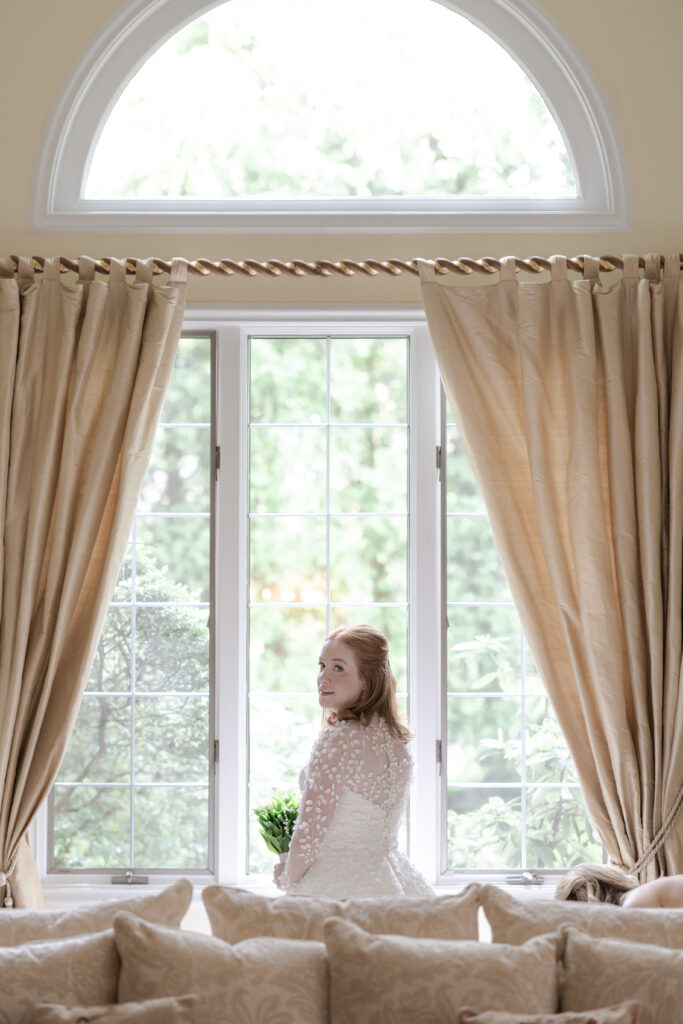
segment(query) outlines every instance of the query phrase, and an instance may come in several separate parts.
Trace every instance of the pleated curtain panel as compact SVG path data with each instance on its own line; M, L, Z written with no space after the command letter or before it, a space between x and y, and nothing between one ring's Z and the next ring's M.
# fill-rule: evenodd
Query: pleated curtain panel
M108 603L122 561L180 333L185 301L186 264L175 261L167 285L152 286L152 262L140 262L134 282L126 282L124 264L113 260L109 281L94 280L94 262L82 259L78 284L61 284L58 261L47 261L42 279L34 280L32 265L22 260L16 273L8 260L0 269L0 903L25 907L42 905L40 880L25 836L28 827L53 784L69 740Z
M499 282L489 286L459 287L437 281L432 263L419 262L426 313L447 395L484 496L497 545L530 646L575 760L587 805L611 861L639 873L641 881L683 870L683 707L682 653L683 485L683 304L678 253L661 263L659 256L646 257L643 275L636 256L625 256L622 280L609 286L600 282L598 261L586 257L583 279L569 279L565 259L553 257L550 281L528 282L517 278L514 258L503 260Z

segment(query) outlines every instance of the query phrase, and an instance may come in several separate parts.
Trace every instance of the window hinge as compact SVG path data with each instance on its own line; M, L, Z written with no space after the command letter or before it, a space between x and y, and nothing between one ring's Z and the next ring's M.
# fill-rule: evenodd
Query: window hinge
M220 467L220 460L221 450L219 445L216 445L215 448L214 458L215 472L215 478L217 481Z
M442 767L442 743L441 739L436 739L436 762L439 767L439 775L441 775Z
M216 765L219 761L219 740L215 738L213 746L213 756L214 762Z
M442 478L442 446L436 446L436 468L438 472L438 478L440 482Z
M132 870L127 870L123 875L111 877L111 884L124 884L128 885L137 884L137 885L149 883L149 876L134 874Z

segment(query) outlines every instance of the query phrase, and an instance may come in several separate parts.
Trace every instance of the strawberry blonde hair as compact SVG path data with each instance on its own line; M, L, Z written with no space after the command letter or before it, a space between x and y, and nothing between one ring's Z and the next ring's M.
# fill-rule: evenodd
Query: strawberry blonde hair
M365 684L361 696L351 705L338 711L325 711L323 718L324 726L343 720L356 720L365 725L376 715L383 719L393 735L406 743L411 737L410 730L401 720L396 697L397 683L390 666L387 638L378 630L368 624L355 624L336 628L326 637L325 642L334 640L344 644L352 651L359 675Z

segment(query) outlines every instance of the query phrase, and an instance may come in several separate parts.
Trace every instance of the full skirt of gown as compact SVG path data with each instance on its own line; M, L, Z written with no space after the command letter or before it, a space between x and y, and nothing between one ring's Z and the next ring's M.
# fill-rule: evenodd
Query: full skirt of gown
M416 896L434 896L433 889L398 848L397 839L402 813L402 806L387 809L347 789L339 801L317 859L296 884L287 890L288 894L336 899L367 897Z

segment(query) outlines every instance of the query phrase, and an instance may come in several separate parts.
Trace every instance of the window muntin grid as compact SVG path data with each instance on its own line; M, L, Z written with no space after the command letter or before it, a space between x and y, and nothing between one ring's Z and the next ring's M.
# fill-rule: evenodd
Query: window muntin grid
M318 650L327 631L346 622L369 621L388 635L401 703L406 711L408 686L409 402L408 338L404 337L325 336L319 337L249 337L249 541L249 810L269 797L275 788L298 790L298 777L319 729L321 717L315 684ZM254 820L249 821L249 872L272 873L272 857L266 850ZM284 486L271 493L260 484L260 461L269 442L280 462L280 474L264 472L264 480L284 476ZM268 544L275 554L263 555Z

